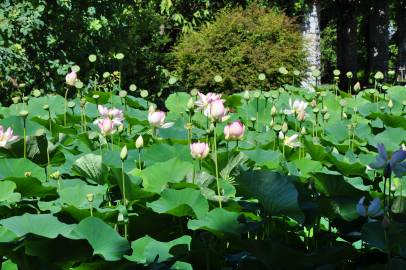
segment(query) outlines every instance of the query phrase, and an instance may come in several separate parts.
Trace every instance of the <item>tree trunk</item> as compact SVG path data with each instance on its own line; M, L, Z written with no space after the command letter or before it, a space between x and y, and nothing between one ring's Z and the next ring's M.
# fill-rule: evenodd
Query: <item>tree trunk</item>
M302 85L310 89L313 89L313 85L316 85L316 80L311 74L314 69L321 70L321 63L320 40L320 28L319 24L320 16L320 10L318 1L313 1L310 9L310 13L305 15L305 19L303 25L303 29L302 33L305 41L305 46L307 53L307 60L309 67L307 78L302 82Z
M368 63L369 71L373 73L380 71L386 73L388 69L389 53L389 9L388 0L371 0L369 8L368 27Z
M402 0L397 3L396 9L397 13L396 15L397 25L397 40L398 50L397 69L402 68L406 68L406 0ZM403 73L405 73L404 70Z
M345 74L350 71L355 75L358 69L358 51L357 28L357 14L355 11L357 7L349 0L343 0L338 3L337 36L337 68L341 71L342 77L346 79Z

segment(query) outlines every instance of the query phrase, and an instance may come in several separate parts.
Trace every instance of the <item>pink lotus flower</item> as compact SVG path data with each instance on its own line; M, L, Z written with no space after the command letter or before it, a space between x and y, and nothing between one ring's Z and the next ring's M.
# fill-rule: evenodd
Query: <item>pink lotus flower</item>
M224 127L224 131L225 139L228 140L240 140L244 135L245 130L245 126L239 121L236 121L232 123L227 125Z
M287 115L295 114L297 115L302 112L307 108L308 104L307 102L296 99L292 104L292 100L290 97L289 102L289 109L285 109L284 112Z
M69 73L68 73L65 78L66 84L70 86L74 86L77 80L77 73L73 71Z
M101 132L104 136L114 134L116 131L114 122L109 118L105 118L101 119L97 119L99 120L97 124Z
M199 92L198 91L199 98L195 103L195 104L198 108L198 110L201 110L207 117L209 114L210 110L209 106L212 102L217 100L221 100L221 94L212 93L208 93L205 95Z
M301 146L300 142L297 141L298 137L298 134L295 134L291 136L286 136L281 130L279 133L279 139L283 140L283 144L291 148L301 147L299 146Z
M150 124L152 126L156 128L170 128L175 123L171 122L165 123L165 119L166 115L165 112L161 111L155 111L155 108L151 107L150 107L148 115L148 121Z
M208 117L209 117L214 121L219 121L223 122L227 120L230 117L228 116L227 115L228 110L224 107L223 100L218 99L220 100L216 100L210 103L209 108L209 113Z
M18 138L18 136L14 136L13 133L13 129L9 128L8 127L5 133L4 130L3 126L0 125L0 147L4 147L9 143L17 140Z
M193 158L202 160L202 159L206 158L209 153L209 146L207 143L203 143L197 142L198 143L194 143L190 144L190 148L191 154Z
M119 109L115 108L109 109L108 108L101 105L98 105L98 110L100 114L103 118L110 118L116 126L122 125L124 120L123 111ZM101 119L94 121L100 121Z

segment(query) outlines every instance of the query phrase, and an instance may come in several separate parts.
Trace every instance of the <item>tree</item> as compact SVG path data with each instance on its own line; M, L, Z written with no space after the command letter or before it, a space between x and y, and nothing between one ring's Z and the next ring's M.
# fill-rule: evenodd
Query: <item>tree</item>
M406 67L406 0L399 0L397 1L396 2L396 11L397 33L398 55L397 64L397 68L404 67Z
M380 71L385 73L388 69L389 53L389 5L388 0L368 0L366 2L368 9L368 16L367 20L368 28L367 40L368 56L368 71L373 72Z
M350 71L354 73L358 70L358 52L357 29L357 15L356 11L358 6L358 1L350 0L340 0L337 4L337 48L337 67L341 70L343 75L347 72Z

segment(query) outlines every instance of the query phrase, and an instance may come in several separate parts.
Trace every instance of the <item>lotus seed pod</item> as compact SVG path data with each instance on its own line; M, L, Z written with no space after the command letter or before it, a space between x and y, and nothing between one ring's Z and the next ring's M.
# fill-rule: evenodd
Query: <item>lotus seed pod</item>
M318 109L317 107L313 109L313 113L316 114L320 113L319 112L319 107Z
M28 171L24 173L24 176L27 177L31 177L32 176L32 172Z
M346 77L350 79L354 78L353 77L353 73L350 71L346 73Z
M341 107L346 107L347 105L347 101L343 99L341 99L339 103Z
M251 122L256 122L256 117L252 117L250 118Z
M87 193L86 196L87 201L90 203L94 201L94 194L92 193Z
M324 106L322 110L322 114L326 114L328 111L328 110L327 106Z
M341 73L340 70L336 69L333 71L333 74L335 77L339 77Z
M390 70L389 69L388 74L390 77L394 77L395 75L395 71L394 70Z
M104 72L102 76L104 77L102 78L107 78L111 75L110 74L109 72Z
M95 94L91 97L97 101L100 97L98 94Z
M277 132L281 130L281 126L277 124L275 124L273 128L275 132L276 131Z
M186 130L191 130L193 128L193 124L189 122L184 125L184 126Z
M331 114L328 113L324 114L323 118L325 121L329 120L330 116L330 115Z
M271 97L271 92L267 91L269 92L263 92L263 96L268 99L269 98Z
M382 112L385 111L385 107L383 106L381 106L380 109Z
M260 91L255 91L253 95L254 97L255 98L259 98L261 94Z
M258 76L258 78L260 81L264 81L266 79L266 75L264 73L260 73Z
M119 97L121 98L125 98L127 95L127 91L123 90L119 91Z
M61 174L59 171L55 171L54 173L50 174L50 176L48 176L52 179L57 180L60 178Z
M194 88L193 88L190 93L193 97L197 96L198 92L199 92L198 89Z
M71 101L68 102L68 106L71 110L72 109L76 106L75 102Z
M403 100L402 103L403 106L406 106L406 100Z
M144 147L144 141L142 136L140 135L139 135L136 140L135 145L136 149L140 149Z
M24 118L26 118L28 116L29 112L27 110L23 110L19 112L19 115Z
M293 73L295 76L299 76L300 75L300 71L298 70L294 70Z
M277 99L279 97L279 93L275 91L276 92L272 92L271 96L273 99Z
M37 89L33 90L32 94L34 97L38 97L41 96L41 91Z
M381 72L380 71L376 72L376 74L374 75L374 79L376 80L380 80L384 79L384 74Z
M49 111L49 106L50 105L46 104L45 105L44 104L42 108L47 111Z
M288 126L286 122L284 122L281 129L283 133L286 133L288 130Z
M347 114L344 112L343 111L342 117L343 119L347 119Z
M135 84L131 84L129 87L129 89L132 93L133 92L137 90L137 86Z
M20 97L18 96L16 96L12 98L13 103L16 104L20 101Z
M128 150L126 145L125 144L120 153L120 157L122 161L126 160L128 156Z
M27 102L29 99L29 97L27 96L25 96L21 99L25 102Z

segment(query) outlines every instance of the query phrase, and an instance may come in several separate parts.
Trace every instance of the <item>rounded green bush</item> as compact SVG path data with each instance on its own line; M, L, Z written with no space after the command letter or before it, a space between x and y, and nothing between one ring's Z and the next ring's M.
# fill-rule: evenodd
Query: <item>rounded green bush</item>
M213 23L204 26L198 31L183 35L178 43L174 48L172 53L175 59L174 69L190 89L196 87L203 91L223 91L230 92L256 88L263 82L258 79L259 73L265 73L267 83L271 86L284 81L292 81L293 71L297 70L303 74L306 67L306 54L304 50L304 43L297 24L283 13L271 9L267 9L254 4L246 9L238 8L220 11ZM288 70L288 74L279 73L279 67L284 67ZM215 80L216 74L222 77L221 83Z

